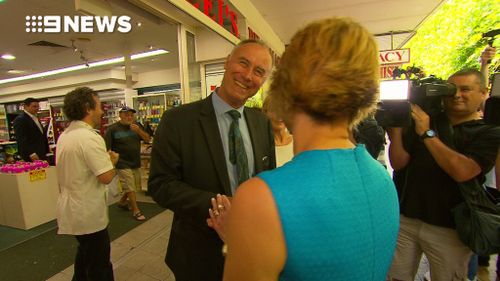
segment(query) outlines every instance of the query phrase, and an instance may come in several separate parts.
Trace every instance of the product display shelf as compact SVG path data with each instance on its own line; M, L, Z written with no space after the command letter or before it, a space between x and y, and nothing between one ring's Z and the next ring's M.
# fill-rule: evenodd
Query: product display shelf
M52 122L52 129L54 141L56 144L57 140L67 126L68 126L69 122L65 116L64 115L62 110L62 106L51 106Z
M138 122L139 122L145 126L143 127L150 126L154 133L159 123L164 112L167 110L180 105L181 104L180 95L180 91L172 91L168 92L164 92L152 94L145 95L141 95L133 98L134 107L137 111L136 117Z
M120 108L124 105L124 100L122 99L116 99L118 100L114 100L104 101L102 102L102 106L104 113L103 117L101 119L100 133L104 136L106 128L113 124L118 121L119 121L119 112Z
M8 126L7 117L5 109L3 105L0 105L0 142L10 141L9 140L9 135Z

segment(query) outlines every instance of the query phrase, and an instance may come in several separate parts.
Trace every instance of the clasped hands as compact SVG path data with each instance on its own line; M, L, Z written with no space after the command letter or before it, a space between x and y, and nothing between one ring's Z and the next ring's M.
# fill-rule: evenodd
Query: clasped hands
M211 198L211 203L212 207L209 210L209 218L207 218L207 225L211 228L215 230L221 239L221 240L225 241L225 225L227 218L229 212L231 208L231 203L230 198L225 195L217 194L215 198Z

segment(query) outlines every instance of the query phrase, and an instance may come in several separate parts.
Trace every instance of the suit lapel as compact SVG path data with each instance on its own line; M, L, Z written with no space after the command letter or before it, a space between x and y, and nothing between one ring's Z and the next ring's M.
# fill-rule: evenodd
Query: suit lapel
M220 134L216 117L212 102L211 96L208 96L202 103L200 114L200 123L208 145L208 148L212 157L213 163L223 187L226 194L230 195L231 191L225 156L224 150L220 138Z
M24 114L25 118L26 118L31 121L31 123L34 128L40 135L43 135L43 133L35 122L26 112L21 113ZM43 126L42 129L43 131Z

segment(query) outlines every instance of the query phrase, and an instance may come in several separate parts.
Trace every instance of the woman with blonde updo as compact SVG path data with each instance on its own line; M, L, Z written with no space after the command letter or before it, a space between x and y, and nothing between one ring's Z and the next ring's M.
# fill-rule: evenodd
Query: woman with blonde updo
M273 77L270 89L270 110L283 120L293 133L295 157L285 165L272 171L264 172L242 184L238 189L230 205L222 196L217 203L226 205L221 212L231 207L222 235L227 243L227 254L224 272L224 280L344 280L355 281L384 280L395 248L398 229L399 214L397 197L393 183L385 169L370 156L363 145L356 146L349 140L349 131L358 122L373 111L378 98L379 68L376 43L367 30L350 19L334 18L311 23L295 34L285 51ZM214 218L223 217L224 213L217 213Z

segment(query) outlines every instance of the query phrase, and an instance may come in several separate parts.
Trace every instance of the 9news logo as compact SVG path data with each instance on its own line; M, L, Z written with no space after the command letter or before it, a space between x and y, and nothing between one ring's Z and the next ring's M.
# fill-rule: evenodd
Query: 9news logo
M122 33L126 33L130 32L132 28L131 19L129 16L106 16L102 17L98 16L65 16L47 15L43 16L39 15L38 16L32 15L34 16L26 16L26 33L67 33L71 32L80 33L92 33L96 32L101 33L112 33L116 31Z

